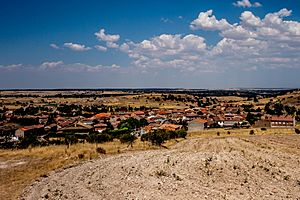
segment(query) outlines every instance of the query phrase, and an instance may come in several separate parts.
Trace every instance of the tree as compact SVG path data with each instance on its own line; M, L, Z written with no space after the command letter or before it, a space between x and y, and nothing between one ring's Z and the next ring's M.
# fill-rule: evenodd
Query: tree
M130 134L132 133L127 133L122 135L121 134L120 139L121 143L128 143L128 146L127 147L131 146L132 148L133 146L134 141L137 139L134 135Z
M249 111L246 117L246 120L251 124L249 125L253 125L255 122L256 121L258 120L258 117L250 112Z

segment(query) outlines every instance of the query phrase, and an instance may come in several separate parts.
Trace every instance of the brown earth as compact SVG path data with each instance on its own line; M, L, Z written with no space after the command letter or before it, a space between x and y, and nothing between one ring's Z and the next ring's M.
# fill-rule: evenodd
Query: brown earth
M40 179L25 189L21 199L151 199L279 199L300 199L300 135L261 135L259 136L221 137L211 138L191 138L178 143L169 149L161 150L153 150L138 152L129 152L94 160L66 169L52 172L46 177Z

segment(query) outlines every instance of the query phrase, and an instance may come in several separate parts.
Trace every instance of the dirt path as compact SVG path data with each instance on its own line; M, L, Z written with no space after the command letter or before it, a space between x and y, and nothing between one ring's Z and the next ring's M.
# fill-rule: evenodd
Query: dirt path
M102 159L95 160L64 170L53 172L47 177L43 178L27 188L21 199L141 199L259 199L300 199L300 137L297 135L264 136L188 139L177 144L168 150L156 150L115 155Z

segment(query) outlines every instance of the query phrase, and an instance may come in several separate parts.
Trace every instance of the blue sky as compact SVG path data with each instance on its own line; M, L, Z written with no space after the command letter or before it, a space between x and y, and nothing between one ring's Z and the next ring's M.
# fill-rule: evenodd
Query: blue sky
M138 0L118 1L95 1L71 0L67 1L49 0L40 1L36 0L0 0L0 88L91 88L114 87L169 87L202 88L255 87L300 87L300 81L298 75L300 71L300 2L296 0L287 0L283 1L273 0L206 0L182 0L146 1Z

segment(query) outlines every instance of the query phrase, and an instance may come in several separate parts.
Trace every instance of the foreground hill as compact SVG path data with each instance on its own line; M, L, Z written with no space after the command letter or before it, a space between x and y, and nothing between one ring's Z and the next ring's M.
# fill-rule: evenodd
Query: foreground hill
M171 149L161 150L153 150L115 155L100 159L93 160L71 168L54 172L36 182L26 189L21 199L150 199L268 199L300 199L300 135L266 135L264 136L230 137L208 138L191 138L174 145Z

